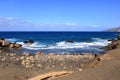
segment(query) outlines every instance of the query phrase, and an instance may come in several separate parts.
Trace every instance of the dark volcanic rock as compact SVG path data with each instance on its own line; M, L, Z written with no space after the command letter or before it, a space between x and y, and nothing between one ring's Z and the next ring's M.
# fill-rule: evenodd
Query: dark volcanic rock
M103 48L103 49L110 50L115 49L120 46L120 34L117 35L117 40L113 39L107 41L111 41L111 43L104 47Z
M66 42L70 43L74 43L74 41L72 40L66 40Z
M23 41L23 43L28 44L33 44L35 42L31 39L28 39L30 40Z
M29 42L27 41L22 42L26 44Z
M31 39L29 39L28 42L32 44L35 42Z

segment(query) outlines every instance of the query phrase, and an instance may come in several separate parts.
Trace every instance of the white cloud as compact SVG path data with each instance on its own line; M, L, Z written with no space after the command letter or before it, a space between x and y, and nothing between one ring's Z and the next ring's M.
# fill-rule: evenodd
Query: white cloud
M91 25L91 27L92 27L96 28L101 26L97 25Z
M76 24L67 22L68 23L56 23L52 24L48 23L40 24L35 24L34 22L27 20L16 19L12 17L7 17L5 18L0 18L0 30L5 31L9 31L7 30L14 31L93 31L98 30L100 29L97 29L101 27L99 25L85 26L80 26Z
M72 26L76 26L76 24L72 23L65 23L65 25Z
M56 23L52 24L48 23L43 23L45 24L40 24L40 26L46 26L53 27L66 26L66 27L69 26L78 26L76 24L72 23Z
M29 27L33 26L37 26L37 24L35 24L31 21L25 20L15 19L11 17L7 17L5 18L0 18L0 27L12 27L10 28L17 27L23 27L27 26L25 27L29 26Z
M6 17L6 20L13 20L15 18L10 17Z

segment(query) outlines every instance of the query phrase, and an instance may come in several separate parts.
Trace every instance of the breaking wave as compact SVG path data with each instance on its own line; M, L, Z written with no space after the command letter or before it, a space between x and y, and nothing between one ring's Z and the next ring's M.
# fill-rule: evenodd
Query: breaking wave
M18 42L20 45L21 43L24 49L33 50L42 50L40 51L50 50L55 51L53 50L60 51L58 50L64 51L68 51L66 52L72 51L73 51L73 52L77 50L78 51L82 50L83 51L89 50L87 51L91 50L96 51L94 50L101 51L99 48L100 48L107 45L109 43L111 43L107 41L107 39L93 38L91 39L94 41L90 42L75 42L71 43L64 41L57 42L53 44L48 44L37 42L36 42L33 44L29 45L25 44L22 42Z
M8 38L4 40L11 42L15 42L19 41L19 39L13 38Z

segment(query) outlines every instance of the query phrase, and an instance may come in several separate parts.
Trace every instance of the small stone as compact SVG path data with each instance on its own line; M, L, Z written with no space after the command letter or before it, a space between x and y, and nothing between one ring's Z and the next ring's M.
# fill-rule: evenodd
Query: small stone
M78 71L80 72L84 70L80 68Z
M41 68L43 66L40 64L38 64L38 67Z
M31 60L34 60L34 57L33 56L29 56L30 61Z
M12 57L17 55L13 53L12 53L9 55Z
M25 62L25 60L22 60L21 64L24 66L26 65Z
M17 61L21 59L17 58L16 58Z
M25 56L29 56L29 54L30 53L26 52L22 54Z
M98 61L101 61L101 58L97 58Z
M49 69L51 67L47 66L46 69Z
M49 60L50 64L52 61L53 60Z
M8 64L4 65L7 66L8 66Z
M10 59L13 59L11 56Z
M84 67L83 63L82 65L81 63L80 67Z
M6 54L6 56L9 56L9 54Z
M64 63L61 63L61 66L64 66Z
M0 52L1 53L2 53L1 49Z
M1 61L5 61L7 59L5 57L1 59Z
M30 76L25 76L26 79L30 78L28 77Z
M35 56L37 57L45 55L45 53L43 52L36 52Z
M35 64L31 64L32 67L36 65Z
M66 69L66 67L63 67L63 69Z
M52 68L56 67L54 66L56 65L52 65Z
M14 56L11 58L15 59L17 57Z
M30 60L26 59L25 61L26 63L30 63Z
M24 67L29 68L33 66L27 65Z
M47 55L52 56L58 55L55 53L50 53Z
M26 58L23 56L20 57L21 61L22 60Z
M70 67L73 68L73 66Z
M26 60L30 60L29 56L28 58L27 56Z

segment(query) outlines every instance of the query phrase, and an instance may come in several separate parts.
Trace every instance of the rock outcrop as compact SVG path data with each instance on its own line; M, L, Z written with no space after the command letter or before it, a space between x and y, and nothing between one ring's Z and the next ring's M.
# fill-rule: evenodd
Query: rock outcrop
M74 43L74 41L72 40L66 40L67 43Z
M28 44L33 44L35 42L31 39L28 39L30 40L23 41L23 43Z
M1 38L0 41L0 46L1 50L5 50L3 49L7 50L11 50L15 49L20 50L22 49L22 45L20 44L10 42L6 41L4 40L6 39Z
M120 34L117 35L117 40L114 39L108 40L112 42L103 48L103 49L110 50L115 49L119 47L120 47Z

